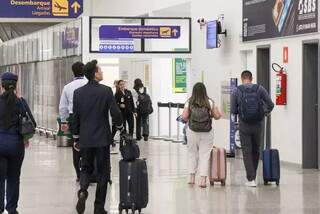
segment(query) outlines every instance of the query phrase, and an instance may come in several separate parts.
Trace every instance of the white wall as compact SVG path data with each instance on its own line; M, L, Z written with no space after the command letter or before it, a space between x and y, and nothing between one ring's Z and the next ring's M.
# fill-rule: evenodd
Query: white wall
M239 44L241 25L241 13L242 3L241 1L227 0L221 1L198 0L192 2L191 7L193 22L192 30L193 28L192 70L194 78L192 80L193 83L201 80L202 72L204 76L204 83L206 84L209 95L216 103L220 108L220 87L221 81L229 81L230 78L236 76L240 71L240 57ZM221 14L225 14L225 24L228 30L228 37L220 36L222 45L219 49L206 50L206 31L204 27L201 31L196 19L200 18L204 18L207 20L215 20ZM215 122L214 126L215 132L215 144L224 147L228 149L229 141L229 120L220 120L219 122ZM214 7L208 7L208 5L214 5Z
M221 80L226 80L232 77L240 77L241 70L245 68L251 69L256 77L256 50L258 46L266 45L270 45L271 49L271 63L276 62L282 64L282 50L284 46L289 47L289 62L286 66L288 73L288 104L284 107L280 107L276 106L272 115L272 134L271 141L273 147L279 149L281 160L293 163L302 164L302 41L319 38L319 34L289 38L275 39L256 42L242 43L240 39L242 24L242 1L226 0L215 0L214 3L209 0L194 0L191 7L194 20L193 29L193 47L192 58L193 72L197 73L194 77L193 82L200 80L201 71L204 71L205 81L209 91L210 96L219 102L219 84ZM222 47L216 50L206 50L205 45L205 32L200 31L198 24L194 22L198 17L203 17L210 21L214 19L220 14L225 14L225 25L228 31L228 38L222 38ZM216 131L215 140L217 144L228 148L229 140L227 136L229 130L227 121L220 121L216 123ZM270 66L271 78L271 97L275 101L275 75ZM208 4L215 5L215 7L207 7ZM244 55L244 51L250 52Z

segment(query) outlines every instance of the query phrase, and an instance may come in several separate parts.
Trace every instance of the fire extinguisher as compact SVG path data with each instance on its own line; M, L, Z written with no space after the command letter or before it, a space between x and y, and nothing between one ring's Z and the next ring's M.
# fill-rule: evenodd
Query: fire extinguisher
M276 76L276 105L286 105L287 103L287 74L284 69L283 67L276 63L273 63L272 65L272 69L277 73Z

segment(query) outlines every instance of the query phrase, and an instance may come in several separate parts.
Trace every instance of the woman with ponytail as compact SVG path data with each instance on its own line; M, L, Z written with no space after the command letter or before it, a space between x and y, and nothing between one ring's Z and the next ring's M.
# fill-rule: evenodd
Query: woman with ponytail
M25 152L25 147L29 146L28 140L24 140L19 132L20 116L28 114L34 125L37 126L26 102L23 98L18 98L16 90L18 78L18 76L12 73L7 72L1 75L1 90L2 94L0 96L0 214L6 209L9 214L18 214L17 210L19 197L20 174ZM4 198L6 195L6 206L4 206Z

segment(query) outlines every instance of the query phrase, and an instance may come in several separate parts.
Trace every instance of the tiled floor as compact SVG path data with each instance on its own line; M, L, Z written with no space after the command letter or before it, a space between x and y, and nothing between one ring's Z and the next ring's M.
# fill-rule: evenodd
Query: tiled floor
M249 189L243 186L245 177L242 160L238 159L228 160L228 178L226 187L215 186L203 189L187 186L186 146L159 141L153 141L148 143L141 142L142 155L147 158L149 174L150 198L148 207L142 212L152 214L207 214L216 213L245 214L249 213L256 214L272 214L281 213L285 214L302 213L320 213L319 183L320 184L319 172L314 170L306 171L290 166L283 166L281 184L279 188L275 186L263 186L260 175L259 180L260 186L255 189ZM72 153L70 148L57 148L52 140L48 140L44 138L37 138L27 151L22 173L20 206L19 210L21 214L75 214L76 193L78 189L75 179L72 163ZM119 155L112 155L112 178L114 183L108 192L107 210L111 213L117 213L119 196L118 167ZM91 186L86 213L93 214L93 199L95 186Z

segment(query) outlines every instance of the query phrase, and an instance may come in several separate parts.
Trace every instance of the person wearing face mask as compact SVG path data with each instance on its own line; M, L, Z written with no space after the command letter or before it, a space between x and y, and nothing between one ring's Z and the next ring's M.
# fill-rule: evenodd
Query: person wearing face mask
M141 80L142 79L136 79L134 82L134 93L133 93L136 110L137 114L136 115L136 137L139 142L142 138L143 135L144 141L148 141L149 135L149 115L153 112L152 103L150 96L147 94L146 89L143 84ZM141 130L143 130L142 135L141 134Z
M124 80L119 80L118 83L118 89L115 95L115 99L122 113L123 123L125 130L127 130L126 127L126 123L128 123L128 130L130 135L133 136L134 128L134 115L136 116L135 108L133 98L131 91L126 89Z
M18 214L17 210L19 198L20 176L22 164L24 159L25 147L29 147L29 141L20 134L19 129L20 120L21 116L28 116L35 127L37 126L27 102L22 98L18 98L16 89L17 87L18 76L12 73L7 72L2 74L1 79L1 83L0 108L0 213L3 213L5 208L8 212L8 214ZM3 205L6 200L6 207Z

